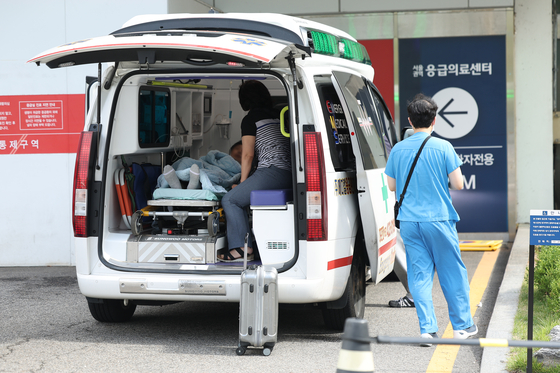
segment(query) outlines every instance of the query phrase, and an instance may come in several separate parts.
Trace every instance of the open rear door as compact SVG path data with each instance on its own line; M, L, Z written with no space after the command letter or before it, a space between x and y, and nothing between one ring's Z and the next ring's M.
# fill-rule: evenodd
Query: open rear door
M394 193L389 191L386 176L384 172L390 146L371 95L365 82L362 77L346 72L334 71L333 83L342 101L350 132L352 146L356 159L357 187L360 212L363 229L371 270L372 280L377 283L393 270L395 255L396 233L393 208L395 200Z
M174 63L204 66L219 64L244 64L248 66L259 66L264 63L276 67L287 67L288 63L285 57L292 53L298 56L308 56L310 52L299 49L293 44L287 42L228 34L210 37L204 34L177 33L161 34L152 33L144 35L111 35L77 41L56 47L42 53L32 58L27 62L43 63L52 68L94 63L114 62L119 61L123 67L136 68L147 65L152 66L165 63Z

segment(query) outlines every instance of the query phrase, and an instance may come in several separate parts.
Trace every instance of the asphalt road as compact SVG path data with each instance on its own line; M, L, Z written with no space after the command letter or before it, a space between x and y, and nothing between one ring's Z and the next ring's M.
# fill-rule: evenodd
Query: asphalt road
M74 267L9 267L0 269L0 372L247 372L335 372L341 345L341 333L330 332L324 328L320 311L280 308L278 344L267 358L257 350L248 350L244 356L236 356L238 325L238 303L183 303L160 307L138 307L132 321L122 324L106 324L95 321L90 315L85 299L79 292ZM391 309L386 306L388 301L405 295L400 282L389 279L377 285L367 285L366 317L369 323L370 335L418 337L419 331L415 309ZM408 345L374 345L373 346L375 372L425 372L435 349ZM500 250L494 270L475 317L480 330L479 337L484 337L510 250L505 247ZM453 372L479 372L482 351L480 347L462 346L456 358ZM441 335L448 323L447 306L437 281L434 287L434 299ZM471 279L482 257L482 252L467 252L462 254Z

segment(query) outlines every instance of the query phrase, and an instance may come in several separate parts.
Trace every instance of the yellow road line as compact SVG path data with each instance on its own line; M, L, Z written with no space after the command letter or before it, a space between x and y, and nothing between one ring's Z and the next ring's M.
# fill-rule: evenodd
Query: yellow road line
M499 253L499 251L492 251L490 252L485 252L480 261L476 271L470 283L470 300L471 314L473 318L477 309L477 305L480 303ZM427 369L426 373L445 372L452 372L453 366L460 346L454 345L438 345L435 350ZM449 322L442 337L443 338L453 338L453 331L452 326Z

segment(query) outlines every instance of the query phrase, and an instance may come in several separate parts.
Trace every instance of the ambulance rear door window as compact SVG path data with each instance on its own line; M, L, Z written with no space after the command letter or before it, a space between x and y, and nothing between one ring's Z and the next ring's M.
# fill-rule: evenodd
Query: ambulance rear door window
M340 86L342 94L349 109L350 115L359 145L363 165L365 170L385 167L388 153L390 149L389 139L385 135L372 97L362 77L344 72L334 71L334 75Z
M390 146L387 153L390 153L390 149L398 142L396 131L392 117L384 101L379 92L371 82L367 80L367 83L376 106L385 134L389 140Z
M355 157L352 149L349 129L346 121L346 117L337 93L330 79L326 81L316 76L316 84L321 104L322 112L324 117L332 162L336 171L355 170Z

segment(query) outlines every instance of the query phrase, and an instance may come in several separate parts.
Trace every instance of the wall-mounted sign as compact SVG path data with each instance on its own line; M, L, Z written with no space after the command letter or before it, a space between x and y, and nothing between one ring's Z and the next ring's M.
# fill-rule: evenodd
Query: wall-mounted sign
M34 154L57 153L76 153L80 133L84 126L84 94L77 95L40 95L0 96L0 154Z
M438 105L438 113L433 135L449 140L463 162L464 190L451 192L454 204L461 218L457 226L459 232L508 232L507 195L507 155L505 36L399 39L399 90L401 123L406 123L407 113L407 102L420 92L433 97Z

